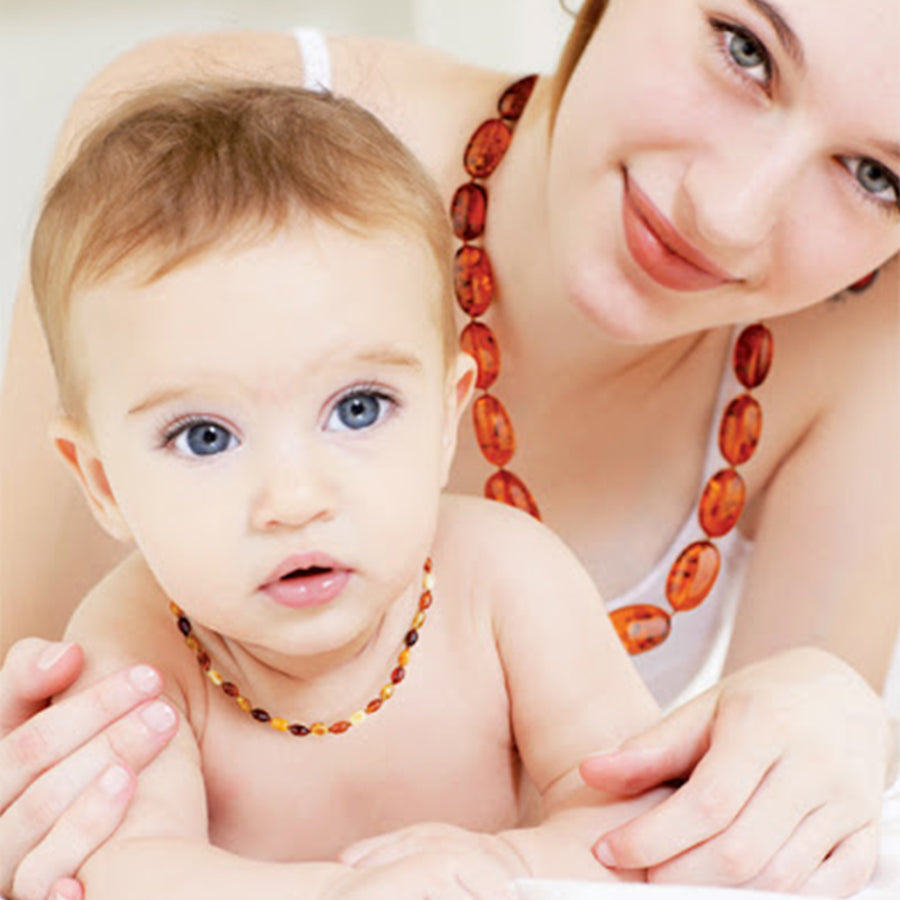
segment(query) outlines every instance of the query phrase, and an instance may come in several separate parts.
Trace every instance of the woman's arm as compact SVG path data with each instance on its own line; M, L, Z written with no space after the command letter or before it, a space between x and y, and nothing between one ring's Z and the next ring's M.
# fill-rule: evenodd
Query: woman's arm
M625 866L652 867L651 879L746 885L773 890L797 889L801 885L843 895L859 889L870 875L877 856L877 828L883 788L895 769L896 750L876 689L881 687L897 631L900 588L900 489L895 453L900 437L897 329L900 324L900 283L895 259L869 293L818 310L813 327L829 332L829 352L782 363L809 366L813 382L827 398L819 417L773 476L758 525L753 561L737 620L728 665L732 674L705 696L673 713L664 724L625 745L640 751L593 759L583 768L588 781L604 791L631 792L670 778L689 779L667 804L608 835L601 852L606 860ZM803 356L795 339L791 350Z

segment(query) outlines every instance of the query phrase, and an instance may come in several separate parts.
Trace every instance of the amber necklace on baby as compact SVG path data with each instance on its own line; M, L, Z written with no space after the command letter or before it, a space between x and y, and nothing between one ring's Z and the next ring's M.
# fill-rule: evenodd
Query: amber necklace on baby
M213 666L211 657L198 637L194 634L192 623L177 604L170 602L169 608L188 647L195 655L199 664L207 679L235 702L240 709L258 722L279 731L298 737L313 735L341 734L358 725L381 708L383 704L392 698L398 685L405 678L412 648L419 640L419 631L426 620L426 613L433 601L434 578L431 558L424 562L422 577L422 587L416 611L410 626L403 639L402 646L388 681L381 687L378 695L347 718L335 721L329 725L322 721L316 721L311 724L291 723L286 718L272 715L243 695L236 683L228 680Z
M484 458L496 469L485 482L484 496L520 509L539 519L539 510L534 497L522 479L506 468L516 449L512 420L500 400L488 391L500 374L500 346L492 330L479 320L494 301L495 283L486 248L473 242L481 238L485 230L488 196L484 183L503 158L511 142L513 132L538 78L533 74L511 84L500 97L497 117L486 120L475 130L466 147L462 163L470 179L457 189L450 204L453 231L462 244L455 256L454 284L457 301L469 319L460 336L460 347L475 358L477 366L476 388L481 392L473 404L474 433ZM744 505L746 489L737 467L751 458L761 435L762 417L760 404L749 392L764 382L773 358L773 338L768 328L759 322L743 329L736 339L732 356L732 370L745 391L730 401L723 412L718 433L718 445L726 464L705 483L698 506L698 518L705 537L686 546L671 565L666 581L665 596L671 611L652 604L634 604L611 611L610 617L628 653L639 654L660 645L669 636L673 615L696 608L711 592L720 571L720 554L713 540L729 533L736 525Z

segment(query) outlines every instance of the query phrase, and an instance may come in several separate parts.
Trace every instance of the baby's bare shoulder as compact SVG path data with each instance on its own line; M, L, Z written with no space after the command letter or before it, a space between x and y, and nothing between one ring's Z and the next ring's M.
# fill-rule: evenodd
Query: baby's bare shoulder
M169 685L181 684L191 675L184 663L191 655L184 652L168 608L168 600L139 554L134 553L119 564L87 594L77 608L68 625L67 638L78 642L84 647L91 677L99 677L123 666L141 663L155 666Z

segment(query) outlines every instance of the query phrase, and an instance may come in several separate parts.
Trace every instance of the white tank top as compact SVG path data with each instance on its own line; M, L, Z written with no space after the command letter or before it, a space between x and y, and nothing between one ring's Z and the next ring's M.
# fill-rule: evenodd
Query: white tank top
M633 658L637 668L659 703L665 707L675 706L715 683L721 673L737 602L743 583L752 546L736 529L716 542L721 558L720 576L712 592L698 608L675 616L670 638L657 648ZM646 603L665 607L665 583L670 568L679 553L690 543L704 537L693 508L670 546L650 571L635 585L623 594L605 602L609 610L632 604ZM323 33L317 29L297 28L293 33L300 50L304 74L303 83L309 90L330 90L333 82L329 50ZM743 391L731 371L730 354L721 377L716 407L713 414L700 487L724 464L717 453L718 426L726 401Z

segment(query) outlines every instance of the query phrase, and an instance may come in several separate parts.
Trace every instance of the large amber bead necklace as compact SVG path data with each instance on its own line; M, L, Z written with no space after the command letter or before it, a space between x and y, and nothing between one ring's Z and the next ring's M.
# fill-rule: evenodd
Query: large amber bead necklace
M422 577L422 587L416 612L402 642L402 646L388 680L380 689L377 696L345 719L336 720L330 724L317 720L308 725L298 722L290 722L287 717L273 715L246 697L235 682L227 679L213 664L212 658L194 631L192 623L177 604L170 602L169 608L188 648L194 653L201 669L211 684L218 688L244 712L257 722L295 737L304 737L311 734L317 736L346 733L351 727L358 725L382 708L384 704L393 697L397 687L405 678L412 649L419 641L419 631L426 621L426 614L433 602L434 579L432 562L429 557L424 563Z
M464 151L463 164L469 178L454 194L450 210L454 233L462 243L455 256L454 275L456 299L469 320L460 334L460 347L476 359L478 395L473 404L474 431L484 458L495 468L483 487L486 497L518 508L540 519L538 504L523 480L507 468L516 450L513 422L503 404L490 390L501 372L500 346L495 334L481 319L495 300L495 283L489 257L481 241L486 225L488 198L485 182L503 159L538 77L532 74L510 85L499 98L498 115L483 122L473 133ZM610 617L624 645L630 654L639 654L660 645L670 634L673 615L696 608L710 593L720 572L720 554L714 540L728 534L737 524L745 502L746 486L737 468L752 457L761 435L762 414L760 405L750 392L761 385L768 374L773 356L773 337L766 326L758 322L742 330L736 339L732 357L733 372L745 391L727 403L719 425L718 443L725 465L705 483L698 506L699 523L706 537L685 547L672 564L666 580L665 594L669 609L650 604L633 604L613 611Z

